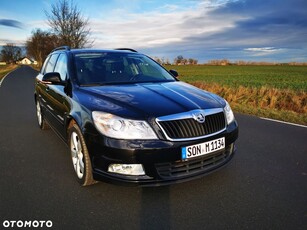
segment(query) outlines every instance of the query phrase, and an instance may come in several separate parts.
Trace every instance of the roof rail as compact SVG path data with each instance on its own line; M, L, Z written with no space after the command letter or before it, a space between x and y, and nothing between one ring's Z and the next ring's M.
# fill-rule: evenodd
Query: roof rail
M124 50L134 52L138 52L136 50L129 48L117 48L114 50Z
M59 50L68 50L69 52L70 48L69 46L61 46L59 47L58 47L51 51L53 52Z

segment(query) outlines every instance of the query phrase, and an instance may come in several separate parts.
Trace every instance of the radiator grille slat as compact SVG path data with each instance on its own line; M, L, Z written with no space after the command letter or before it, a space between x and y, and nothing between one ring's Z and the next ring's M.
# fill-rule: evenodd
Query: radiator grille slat
M178 120L160 121L159 122L163 130L169 138L174 139L191 138L204 136L212 134L224 129L226 125L225 120L224 114L223 112L219 112L219 113L208 115L205 117L205 121L204 123L200 123L195 120L192 118L182 119Z

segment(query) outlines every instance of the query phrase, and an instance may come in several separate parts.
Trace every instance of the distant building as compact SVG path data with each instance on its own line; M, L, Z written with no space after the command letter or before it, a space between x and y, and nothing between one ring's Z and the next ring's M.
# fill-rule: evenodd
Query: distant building
M25 57L21 58L18 62L17 60L17 64L25 65L29 65L34 64L32 65L37 65L37 61L30 59L28 57Z

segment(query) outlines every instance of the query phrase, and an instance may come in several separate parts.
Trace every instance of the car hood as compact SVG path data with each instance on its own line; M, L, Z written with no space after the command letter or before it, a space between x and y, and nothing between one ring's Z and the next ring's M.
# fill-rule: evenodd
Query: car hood
M186 83L180 82L168 82L166 83L141 83L135 84L109 85L93 87L81 87L77 96L79 101L91 111L102 111L111 113L123 117L137 119L143 119L151 117L156 117L179 113L197 109L220 108L224 106L221 98L211 93L199 89Z

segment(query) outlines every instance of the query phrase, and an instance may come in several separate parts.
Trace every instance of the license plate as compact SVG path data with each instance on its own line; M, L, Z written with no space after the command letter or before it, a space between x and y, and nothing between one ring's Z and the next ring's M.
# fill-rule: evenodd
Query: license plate
M183 160L200 156L208 154L225 148L225 137L224 137L217 139L203 143L198 144L184 147L182 147L182 158Z

